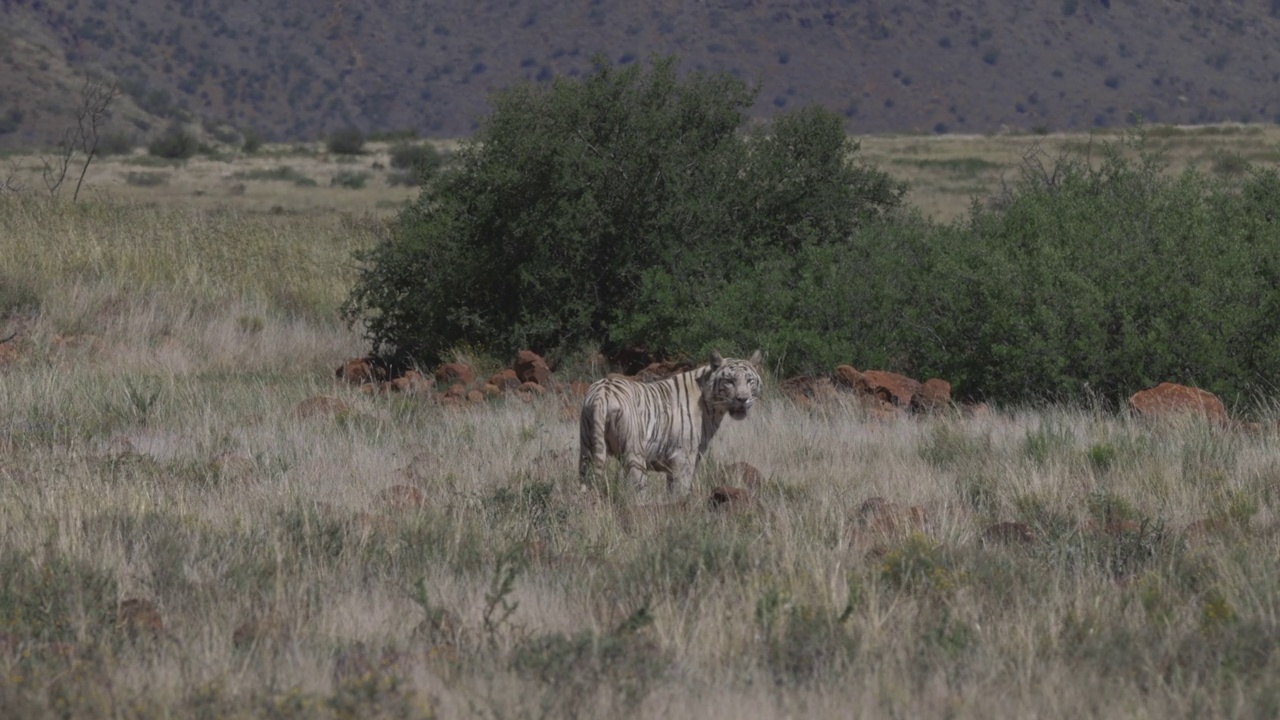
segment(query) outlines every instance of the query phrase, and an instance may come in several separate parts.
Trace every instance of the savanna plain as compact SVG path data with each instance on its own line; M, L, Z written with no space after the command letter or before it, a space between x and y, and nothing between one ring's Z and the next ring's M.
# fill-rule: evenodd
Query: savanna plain
M723 427L689 501L637 505L615 474L603 493L578 490L576 404L565 396L501 397L458 409L410 395L369 394L334 380L334 368L368 348L338 312L357 271L351 252L373 245L411 189L388 182L379 150L341 161L314 147L267 147L261 152L142 167L143 155L101 159L92 166L79 202L44 198L38 175L20 176L31 189L0 198L0 337L17 332L0 357L0 712L7 717L1098 717L1274 717L1280 714L1280 429L1273 399L1258 397L1248 431L1187 419L1152 425L1090 399L883 420L840 398L802 408L781 395L774 375L752 417ZM864 157L914 186L908 201L937 218L958 217L973 197L993 192L1031 148L1087 147L1090 137L865 137ZM1241 159L1275 161L1274 127L1152 128L1178 168L1188 163L1229 174ZM763 479L751 502L715 510L706 503L712 486L742 484L738 462L757 467ZM512 360L461 346L453 353L486 377ZM862 506L876 496L904 510L888 522L869 521ZM561 379L590 379L587 362L565 358ZM1007 533L987 533L996 523L1023 523Z

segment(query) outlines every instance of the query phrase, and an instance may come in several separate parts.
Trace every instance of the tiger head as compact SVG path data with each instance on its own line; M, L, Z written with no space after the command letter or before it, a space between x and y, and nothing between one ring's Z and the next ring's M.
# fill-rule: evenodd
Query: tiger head
M749 360L724 358L717 352L713 350L711 354L710 371L703 382L703 392L708 408L714 413L726 413L736 420L744 419L760 395L762 383L760 372L761 352L757 349Z

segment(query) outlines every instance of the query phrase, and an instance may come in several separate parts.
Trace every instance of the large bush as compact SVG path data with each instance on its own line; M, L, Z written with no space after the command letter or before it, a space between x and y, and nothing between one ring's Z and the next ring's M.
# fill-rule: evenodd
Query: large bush
M755 92L728 74L678 76L673 58L617 69L597 58L593 71L581 79L559 78L548 87L524 84L495 96L493 114L437 180L397 220L390 238L361 257L363 270L346 306L350 318L364 318L374 344L383 352L432 363L453 345L466 344L503 354L524 346L550 353L595 342L610 345L642 344L659 351L702 353L711 343L729 339L736 350L756 345L762 327L722 290L791 255L847 247L856 230L899 204L904 190L880 172L854 161L858 146L847 139L839 116L818 108L799 110L752 134L741 131ZM701 332L694 322L700 312L737 319L736 332L719 338Z
M1242 180L1223 179L1191 169L1174 175L1138 132L1124 141L1104 145L1099 163L1072 156L1028 164L1020 182L995 206L977 206L962 225L937 231L938 239L923 248L927 276L916 282L915 300L905 308L912 364L952 380L967 394L998 399L1078 398L1086 391L1116 400L1161 380L1197 384L1235 400L1263 388L1280 374L1280 178L1274 170L1251 169Z

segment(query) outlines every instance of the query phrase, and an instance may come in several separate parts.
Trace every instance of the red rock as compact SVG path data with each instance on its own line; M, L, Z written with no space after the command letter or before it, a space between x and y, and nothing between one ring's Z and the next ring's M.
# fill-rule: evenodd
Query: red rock
M862 373L857 370L853 367L848 365L841 365L836 367L834 374L834 381L837 386L852 390L858 388L858 383L862 377Z
M386 389L391 392L396 392L408 394L417 394L429 392L434 388L434 380L423 375L416 370L410 369L401 376L385 384Z
M1200 416L1213 423L1225 425L1230 423L1224 404L1212 393L1196 388L1165 382L1155 387L1137 392L1129 400L1129 405L1138 414L1149 419L1157 419L1180 416Z
M590 386L590 383L575 380L570 382L567 387L567 389L569 396L575 399L580 400L584 398Z
M520 350L512 369L520 383L532 382L545 387L551 384L551 371L548 365L542 357L529 350Z
M473 369L469 365L461 363L447 363L438 368L435 374L436 381L442 385L459 383L463 385L470 385L475 379L475 374Z
M636 379L642 382L651 382L660 380L694 369L694 365L686 361L674 361L668 360L664 361L651 363L636 373Z
M538 396L544 395L547 391L546 387L534 382L523 382L517 389L518 392Z
M387 375L385 367L380 364L374 356L359 357L347 361L335 371L337 379L353 384L377 383L385 380Z
M727 486L718 486L711 491L708 506L712 509L734 509L742 507L750 501L750 493L742 488Z
M869 370L862 373L856 381L855 387L859 393L877 397L904 409L910 408L914 397L921 390L921 383L903 375L885 371Z
M1217 534L1225 530L1229 527L1229 523L1223 518L1202 518L1188 524L1184 529L1183 534L1189 538L1203 538Z
M942 379L932 378L923 383L912 401L912 410L931 412L949 408L952 404L950 383Z
M422 490L414 486L399 484L383 489L379 494L380 501L397 510L410 509L419 509L425 506L425 496Z
M891 402L882 399L876 396L863 396L864 406L868 420L876 422L894 422L907 417L907 411Z
M655 361L654 357L643 347L636 346L622 349L613 355L610 365L620 368L623 375L634 375Z
M479 390L471 390L466 394L466 398L469 403L474 404L484 403L485 398L485 394Z
M1025 544L1030 544L1035 542L1037 538L1035 533L1026 523L1005 521L993 524L987 527L981 535L984 542L993 543L1014 544L1018 543Z
M756 491L760 490L764 484L764 477L758 469L746 462L739 461L724 467L725 476L732 481L738 481L749 490Z
M905 506L889 501L882 497L873 497L863 502L856 513L858 529L862 531L882 535L894 535L926 530L929 522L927 510L919 506Z
M809 376L798 376L783 380L780 384L780 388L784 395L795 404L804 408L810 407L815 404L820 404L836 397L837 391L830 378Z
M156 639L164 634L164 624L160 613L151 601L140 599L132 598L124 600L120 603L117 616L118 627L125 633L130 640L137 640L139 636L145 636Z
M320 416L336 416L350 412L350 407L343 401L337 398L329 396L316 396L301 401L295 408L295 415L304 418Z
M452 397L461 400L466 398L467 393L465 385L461 383L455 383L449 387L448 391L445 393L446 397Z
M512 390L518 387L522 382L517 375L516 371L512 369L506 369L489 377L488 383L495 386L501 391Z
M497 386L491 383L487 383L479 390L487 397L496 397L501 395L502 393L501 389Z

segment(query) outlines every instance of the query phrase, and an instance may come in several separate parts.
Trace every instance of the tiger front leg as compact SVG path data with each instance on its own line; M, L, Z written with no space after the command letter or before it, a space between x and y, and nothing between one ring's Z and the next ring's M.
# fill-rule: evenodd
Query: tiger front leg
M681 497L691 494L697 464L695 460L683 457L675 457L669 464L667 474L667 489L669 494Z

